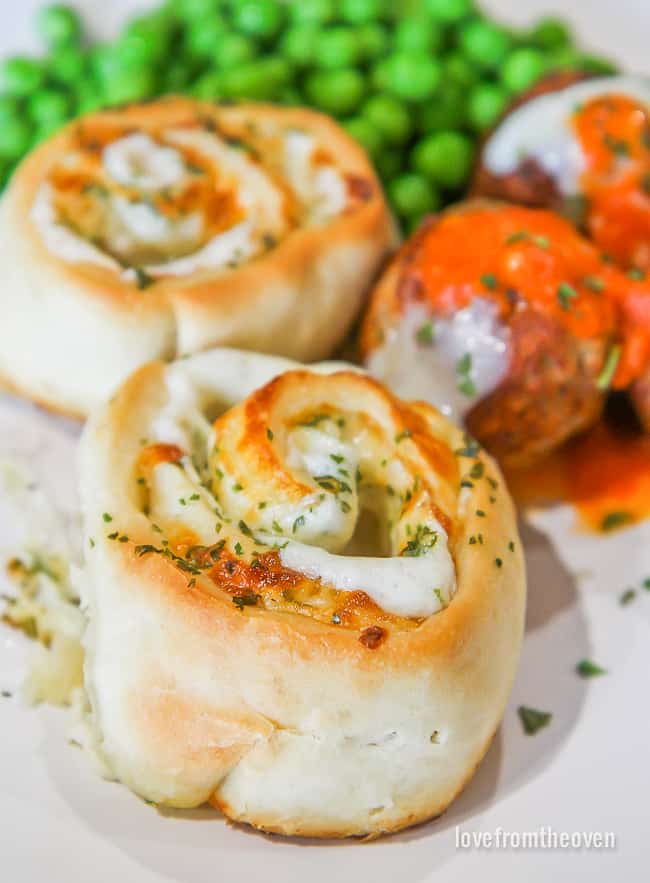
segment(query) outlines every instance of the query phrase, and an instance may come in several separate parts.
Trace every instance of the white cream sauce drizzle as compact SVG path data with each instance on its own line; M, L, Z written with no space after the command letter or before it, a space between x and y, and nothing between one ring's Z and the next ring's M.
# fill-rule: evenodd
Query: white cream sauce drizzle
M410 307L397 326L389 331L383 344L371 353L366 363L369 373L387 384L396 395L407 400L423 400L435 405L443 414L459 422L475 404L496 389L507 372L509 364L509 329L499 321L495 305L486 299L476 298L469 305L447 318L432 319L425 309L420 307ZM460 362L468 353L470 357L469 378L474 386L474 394L468 396L459 389L461 378L457 369ZM432 343L418 342L418 331L431 323Z

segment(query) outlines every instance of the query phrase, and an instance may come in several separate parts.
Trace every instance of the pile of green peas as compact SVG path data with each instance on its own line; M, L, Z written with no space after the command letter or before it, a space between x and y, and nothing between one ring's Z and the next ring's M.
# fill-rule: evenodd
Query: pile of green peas
M564 68L605 74L615 70L609 61L579 52L566 25L557 18L544 18L528 30L515 30L488 18L472 0L187 0L167 0L153 11L129 21L115 41L92 45L85 37L78 11L61 3L40 8L35 25L47 52L42 58L15 56L0 62L0 185L5 183L18 162L32 147L75 116L107 106L151 98L166 93L182 93L209 100L253 99L314 107L335 117L366 149L377 168L395 213L408 231L426 214L459 196L469 176L480 137L497 119L514 97L545 73Z

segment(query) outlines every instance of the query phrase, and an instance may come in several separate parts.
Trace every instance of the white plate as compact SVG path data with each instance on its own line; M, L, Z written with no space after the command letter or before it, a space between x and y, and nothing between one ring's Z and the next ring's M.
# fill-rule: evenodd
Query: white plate
M26 709L14 698L0 698L0 880L57 883L120 881L127 883L202 883L224 881L283 883L307 879L312 883L443 883L479 879L485 883L572 881L648 880L647 796L650 792L650 713L648 709L648 649L650 645L650 592L639 591L634 602L622 608L617 601L622 590L650 576L650 522L606 540L582 537L573 530L571 512L557 509L524 531L530 578L528 622L522 662L504 724L472 783L443 818L403 834L372 843L308 844L264 836L227 825L213 810L160 814L117 785L100 781L83 755L66 742L66 714L48 708ZM74 471L75 429L24 405L0 397L0 455L9 451L27 461L64 513L75 510L70 488ZM589 45L613 53L635 69L646 69L650 8L644 0L576 0L565 14L574 20ZM463 834L498 831L613 832L618 840L615 851L576 849L458 849L457 826ZM37 0L0 0L0 56L30 45L29 26ZM20 636L0 626L0 689L13 690L21 679L26 648ZM114 29L127 10L152 4L122 0L86 0L88 17L98 33ZM520 703L553 712L551 725L534 737L524 736L515 711ZM491 1L489 5L518 22L564 3ZM575 663L587 656L610 670L606 677L583 681L574 674ZM16 526L3 516L0 500L0 552L16 541ZM560 540L560 556L541 529Z

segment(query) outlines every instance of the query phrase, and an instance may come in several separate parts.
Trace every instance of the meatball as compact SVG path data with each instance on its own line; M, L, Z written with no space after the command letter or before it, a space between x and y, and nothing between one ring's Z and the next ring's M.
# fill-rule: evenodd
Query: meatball
M600 249L620 265L637 270L650 270L650 81L642 77L622 76L589 78L579 75L564 74L547 77L512 107L482 144L470 193L475 196L503 199L527 205L549 208L563 213L589 236Z
M620 303L631 284L640 287L612 264L603 262L599 252L564 219L548 211L473 200L426 221L400 251L373 292L361 332L361 352L368 369L406 398L424 398L467 425L468 430L509 468L531 464L598 420L609 385L618 383L618 363L626 364L625 345L621 338Z

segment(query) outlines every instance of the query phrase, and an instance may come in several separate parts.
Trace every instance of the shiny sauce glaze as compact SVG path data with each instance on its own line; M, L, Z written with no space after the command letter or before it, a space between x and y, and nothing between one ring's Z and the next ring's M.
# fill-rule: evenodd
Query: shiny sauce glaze
M650 269L650 112L647 106L629 97L621 95L598 96L575 109L571 123L579 143L585 167L580 182L581 192L585 199L584 223L590 236L600 249L621 265L643 271Z
M586 433L573 439L533 468L511 471L507 475L508 485L517 503L523 508L534 508L559 503L570 503L575 507L579 525L587 530L608 533L624 528L650 517L650 436L642 432L619 400L609 407L603 420Z

